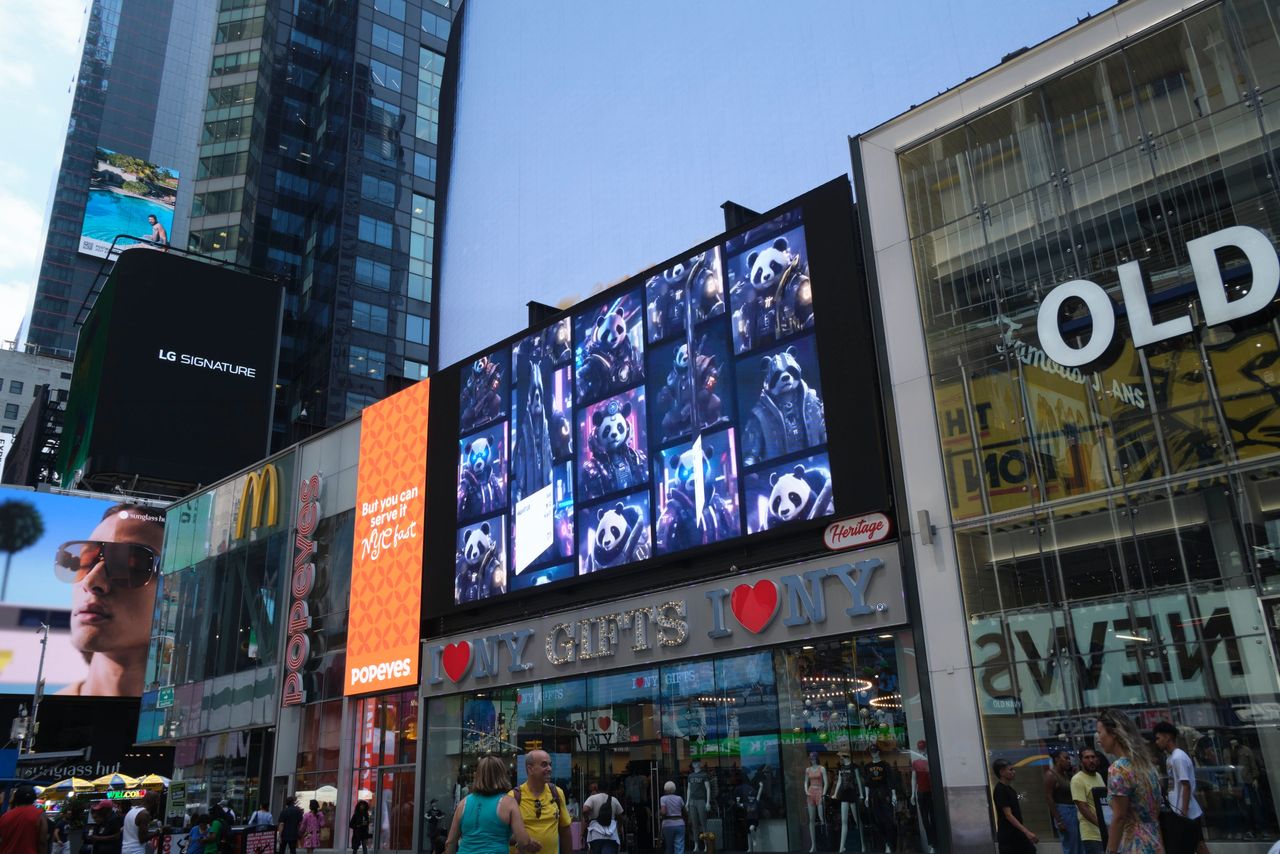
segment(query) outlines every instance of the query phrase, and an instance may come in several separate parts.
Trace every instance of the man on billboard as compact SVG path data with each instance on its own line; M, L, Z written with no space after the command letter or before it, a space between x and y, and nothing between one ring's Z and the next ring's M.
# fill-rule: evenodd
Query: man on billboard
M147 218L151 228L151 234L146 239L150 241L154 246L162 251L167 248L169 242L167 233L164 227L159 221L156 215L152 214Z
M71 642L89 665L86 677L63 688L58 694L139 697L143 689L160 555L163 543L164 518L160 511L136 504L121 504L110 507L86 540L67 541L58 548L55 559L55 574L61 580L72 584Z

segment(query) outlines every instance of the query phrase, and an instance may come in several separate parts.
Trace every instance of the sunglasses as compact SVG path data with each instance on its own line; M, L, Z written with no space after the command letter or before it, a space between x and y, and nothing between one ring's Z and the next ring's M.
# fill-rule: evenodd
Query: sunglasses
M57 550L54 567L56 578L67 583L78 583L101 562L104 566L107 579L112 584L130 588L140 588L146 586L158 570L159 557L155 551L141 544L92 541L71 541L61 545Z

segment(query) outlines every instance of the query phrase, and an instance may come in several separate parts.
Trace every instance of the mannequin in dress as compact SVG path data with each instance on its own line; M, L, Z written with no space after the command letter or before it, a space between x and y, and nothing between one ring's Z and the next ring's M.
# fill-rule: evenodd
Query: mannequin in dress
M699 838L706 830L711 794L710 776L702 769L702 762L694 759L691 771L688 776L685 802L688 809L691 828L691 851L706 850L705 843Z
M923 740L919 740L916 745L920 756L911 762L911 804L917 808L919 818L924 830L929 852L933 852L935 844L935 832L929 763L926 750L928 744Z
M864 804L869 810L874 823L884 841L886 853L894 851L897 843L897 831L894 813L897 803L896 773L893 766L883 760L879 750L873 746L870 750L871 761L864 768L866 784L864 795Z
M822 798L828 787L828 777L826 768L818 762L818 752L809 752L810 765L804 771L806 798L806 805L809 823L811 840L810 852L816 852L816 825L825 823L822 807Z
M848 753L840 752L840 767L839 765L829 796L840 804L840 823L841 833L839 851L847 851L847 837L851 817L853 825L858 826L858 816L855 803L863 797L861 773L852 763Z

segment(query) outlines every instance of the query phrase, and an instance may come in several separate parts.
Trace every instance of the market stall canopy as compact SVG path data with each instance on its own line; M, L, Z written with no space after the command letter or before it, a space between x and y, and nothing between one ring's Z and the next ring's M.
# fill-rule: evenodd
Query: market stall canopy
M116 773L115 774L105 775L92 781L92 786L99 787L106 787L114 789L127 788L136 788L139 784L139 779L122 774Z
M160 786L168 787L171 782L169 778L156 774L149 774L142 777L137 781L139 785L145 788Z
M94 787L94 783L82 778L74 777L70 777L46 787L45 793L55 791L66 794L76 792L91 791Z

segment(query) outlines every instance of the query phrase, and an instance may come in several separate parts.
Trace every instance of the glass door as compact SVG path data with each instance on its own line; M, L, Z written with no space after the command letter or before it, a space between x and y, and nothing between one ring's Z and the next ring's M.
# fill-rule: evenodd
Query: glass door
M411 851L415 805L414 800L416 780L416 773L413 766L379 770L374 813L374 850L380 852Z
M663 848L658 806L663 784L667 778L664 768L662 744L658 742L630 743L601 746L598 752L596 777L587 779L588 797L593 791L606 792L618 799L624 809L619 823L619 831L624 851L657 851Z

